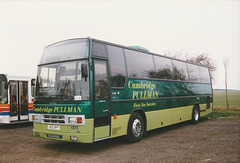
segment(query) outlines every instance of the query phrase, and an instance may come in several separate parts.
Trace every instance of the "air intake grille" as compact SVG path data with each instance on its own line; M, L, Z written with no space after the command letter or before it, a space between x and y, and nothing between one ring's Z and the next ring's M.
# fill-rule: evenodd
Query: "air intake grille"
M43 123L56 124L65 124L65 116L63 115L43 115L43 120L42 118Z

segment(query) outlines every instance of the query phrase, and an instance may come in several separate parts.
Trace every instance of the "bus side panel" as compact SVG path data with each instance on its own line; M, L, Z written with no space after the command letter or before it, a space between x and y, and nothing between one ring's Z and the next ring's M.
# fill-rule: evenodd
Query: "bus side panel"
M147 126L147 131L150 130L166 126L181 122L190 120L192 115L192 106L185 106L187 107L182 107L169 109L154 111L146 112Z
M212 112L213 104L212 102L210 105L210 109L205 109L207 110L201 108L206 108L206 105L208 104L200 104L200 117L205 116ZM201 112L201 110L202 110L202 111Z
M111 118L111 137L116 137L124 135L128 134L127 133L128 122L129 120L130 114L126 114L128 115L120 115L115 118L114 117L113 115Z
M10 123L10 105L8 104L0 104L0 123Z

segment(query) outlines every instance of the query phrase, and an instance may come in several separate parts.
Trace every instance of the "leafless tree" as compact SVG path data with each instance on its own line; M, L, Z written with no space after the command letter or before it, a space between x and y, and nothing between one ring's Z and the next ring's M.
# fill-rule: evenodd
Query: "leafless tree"
M228 57L225 57L223 60L223 62L225 70L225 81L226 95L226 101L227 109L229 109L228 93L228 89L227 88L228 84L227 81L228 83L227 76L228 78L227 74L228 76L228 71L229 61Z
M173 52L167 51L168 52L164 52L164 54L165 56L177 59L184 59L183 55L184 57L184 55L182 51L177 51Z
M211 77L213 82L215 82L215 72L217 67L215 61L206 54L201 54L195 57L190 57L186 56L186 60L189 62L199 64L205 66L209 68Z

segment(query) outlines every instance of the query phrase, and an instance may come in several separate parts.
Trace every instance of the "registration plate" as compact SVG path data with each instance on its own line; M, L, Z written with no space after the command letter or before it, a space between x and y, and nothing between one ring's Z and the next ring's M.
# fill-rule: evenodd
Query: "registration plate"
M48 134L45 135L49 138L62 139L62 135Z
M48 125L48 129L55 130L60 130L60 126L58 125Z

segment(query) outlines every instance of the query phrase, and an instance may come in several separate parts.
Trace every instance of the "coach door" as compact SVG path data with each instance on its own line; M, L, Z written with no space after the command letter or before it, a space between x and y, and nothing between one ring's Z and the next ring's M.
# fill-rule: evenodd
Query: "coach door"
M94 127L95 129L94 140L102 139L106 138L110 136L110 106L109 87L108 72L107 65L107 61L101 60L94 60L94 89L95 93L94 102Z
M26 120L28 119L28 82L26 81L10 81L9 89L10 93L10 119L11 121Z

